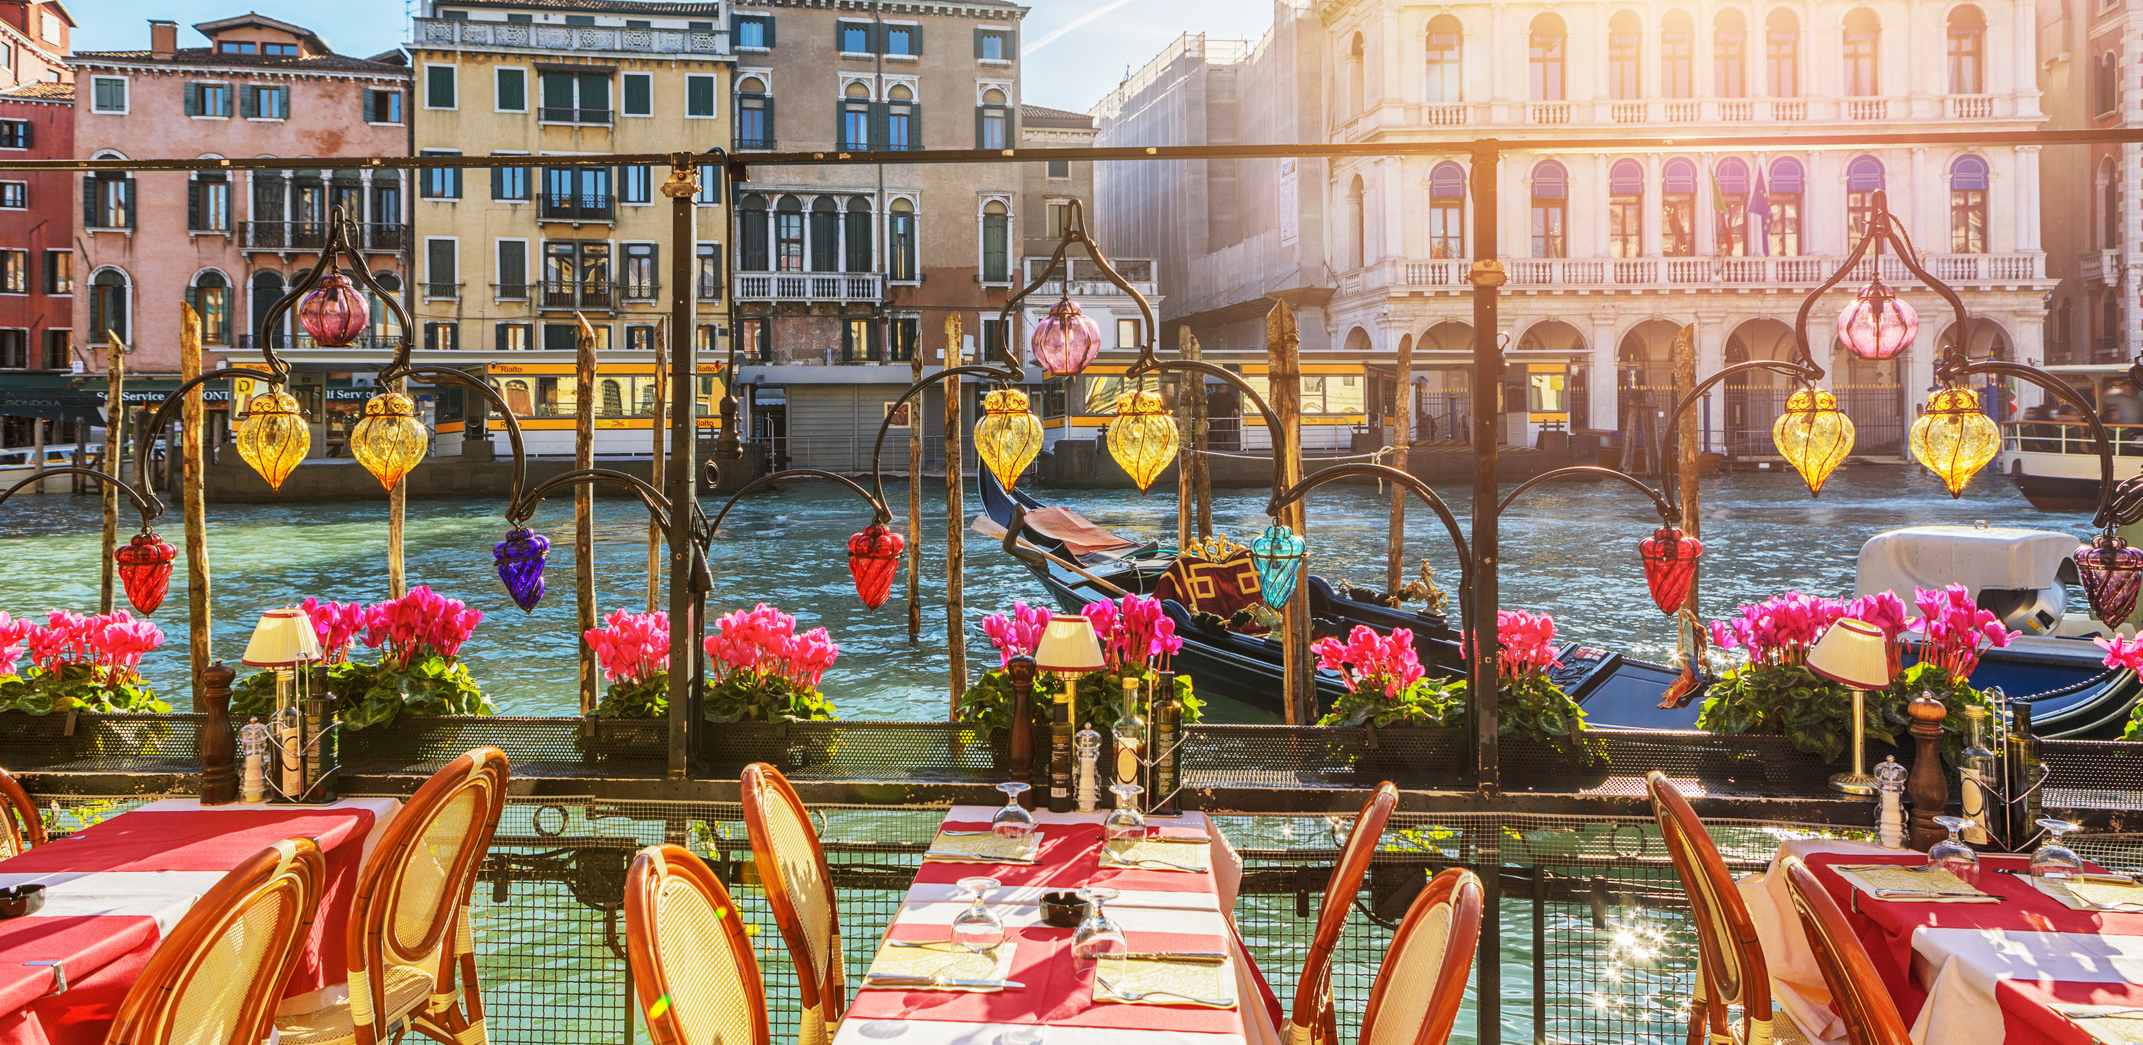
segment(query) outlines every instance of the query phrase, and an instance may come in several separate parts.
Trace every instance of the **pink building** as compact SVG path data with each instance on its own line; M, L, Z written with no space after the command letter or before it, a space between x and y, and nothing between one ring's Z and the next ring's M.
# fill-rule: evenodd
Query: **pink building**
M408 227L405 172L335 168L330 158L408 154L408 74L398 51L369 60L337 55L309 29L254 14L195 24L208 46L180 48L175 22L151 20L146 50L76 53L68 62L76 74L74 156L87 159L234 157L322 157L319 167L265 172L101 172L77 179L74 213L82 216L74 327L92 373L105 370L106 331L115 331L132 348L128 372L149 377L177 374L179 302L190 301L201 312L210 351L252 350L268 307L315 264L334 206L359 222L369 269L392 290L403 287ZM288 322L276 336L290 345Z
M57 426L64 416L50 393L66 388L73 336L73 223L69 203L74 179L64 173L0 172L0 390L10 402L0 415L0 446L32 445L41 436L54 443L64 436ZM21 159L72 159L73 77L65 63L74 18L58 0L0 0L0 162Z

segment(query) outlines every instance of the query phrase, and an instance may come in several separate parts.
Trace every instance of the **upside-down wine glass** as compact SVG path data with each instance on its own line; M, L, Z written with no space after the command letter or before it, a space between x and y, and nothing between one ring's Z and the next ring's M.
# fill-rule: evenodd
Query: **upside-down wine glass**
M992 953L1006 939L1006 929L1001 919L987 907L986 900L991 892L1002 886L996 878L978 877L961 878L956 885L972 900L971 906L955 918L951 927L950 942L974 952L986 954Z
M2046 818L2037 820L2036 824L2048 833L2048 841L2032 853L2030 861L2030 873L2035 879L2062 881L2082 874L2082 860L2075 852L2061 842L2062 836L2080 829L2079 825L2058 819Z
M1974 826L1974 819L1957 816L1939 816L1932 819L1936 824L1949 830L1948 837L1932 846L1928 852L1927 871L1946 870L1962 881L1976 886L1980 869L1977 853L1960 839L1959 831Z
M1087 902L1087 914L1075 931L1072 952L1076 959L1097 959L1106 955L1121 953L1128 949L1124 934L1104 913L1103 904L1118 897L1118 891L1112 888L1091 887L1077 890L1079 897Z
M1007 805L995 813L992 820L992 831L998 835L1010 838L1024 838L1036 828L1037 823L1032 813L1019 805L1019 796L1031 788L1025 782L1009 781L997 785L997 789L1007 795Z
M1120 842L1134 842L1146 836L1146 822L1139 808L1139 798L1144 789L1134 784L1115 784L1110 786L1110 790L1116 797L1115 807L1103 822L1105 843L1112 846Z

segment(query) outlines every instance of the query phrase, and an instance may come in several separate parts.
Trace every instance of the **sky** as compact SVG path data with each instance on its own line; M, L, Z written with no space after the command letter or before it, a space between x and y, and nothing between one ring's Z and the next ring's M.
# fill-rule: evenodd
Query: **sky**
M1202 32L1216 37L1256 39L1271 25L1271 4L1266 0L1029 0L1030 12L1023 23L1024 99L1027 103L1086 112L1131 71L1142 66L1183 32ZM181 22L180 46L202 46L203 41L190 24L252 11L308 27L323 36L338 53L369 57L405 42L409 5L402 0L337 0L322 7L318 0L181 0L70 0L69 9L84 24L73 36L77 50L139 49L147 45L147 19L172 18Z

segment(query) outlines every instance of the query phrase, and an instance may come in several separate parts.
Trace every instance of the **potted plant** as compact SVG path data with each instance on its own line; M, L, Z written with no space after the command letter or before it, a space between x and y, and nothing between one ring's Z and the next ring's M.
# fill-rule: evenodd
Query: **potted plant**
M2107 668L2128 670L2132 672L2143 673L2143 636L2124 637L2116 633L2109 638L2094 638L2094 643L2107 653L2102 662ZM2127 741L2143 741L2143 702L2134 710L2120 739Z
M668 713L670 632L667 612L635 613L621 609L605 617L601 627L584 631L584 637L609 685L593 712L598 718L662 718Z
M1382 638L1368 626L1356 625L1345 644L1329 637L1312 646L1322 668L1338 672L1347 691L1316 724L1325 726L1438 727L1458 725L1464 709L1462 680L1450 678L1430 680L1419 662L1410 629L1396 629Z
M400 598L369 605L330 603L308 598L303 606L319 640L344 731L353 732L393 722L404 714L424 716L494 715L496 710L458 659L458 652L484 617L482 612L419 585ZM232 717L268 714L273 711L274 687L272 671L250 675L233 688ZM352 644L383 650L377 664L356 663L347 657Z
M1047 608L1016 601L1011 614L990 614L982 620L982 629L992 645L1000 654L1000 667L983 672L963 693L955 709L955 721L976 726L985 736L1001 740L1010 728L1015 700L1008 668L1014 657L1031 656L1051 616ZM1042 684L1038 680L1034 699L1030 701L1030 720L1038 724L1045 723L1048 698Z
M1515 610L1498 612L1498 736L1519 741L1512 746L1522 752L1527 746L1547 748L1545 764L1563 772L1576 771L1587 779L1605 776L1607 757L1593 745L1584 744L1585 716L1580 706L1548 676L1548 668L1561 666L1555 655L1557 625L1550 615Z
M86 615L52 609L44 625L0 615L0 710L40 715L72 707L93 712L170 712L170 705L158 700L137 669L144 654L163 645L164 633L147 619L137 620L124 610L104 615ZM26 650L32 666L18 673L17 665Z
M1105 669L1079 677L1074 686L1072 722L1106 728L1122 710L1124 680L1131 677L1150 689L1159 677L1155 658L1180 652L1182 642L1158 600L1129 593L1122 600L1090 603L1081 610L1093 625L1104 655ZM1007 667L1014 656L1031 655L1051 615L1047 608L1015 602L1011 615L994 614L984 619L983 628L1001 657L1000 667L984 673L961 697L955 721L974 724L996 738L1010 727L1014 699ZM1046 736L1057 683L1038 681L1030 705L1030 721ZM1182 705L1184 723L1199 722L1202 709L1191 677L1181 674L1174 679L1174 695Z
M838 719L836 707L817 689L824 673L838 657L839 650L824 627L797 635L794 617L761 603L750 611L737 610L717 621L718 631L704 640L704 649L713 660L714 676L704 702L706 717L711 722L773 722Z

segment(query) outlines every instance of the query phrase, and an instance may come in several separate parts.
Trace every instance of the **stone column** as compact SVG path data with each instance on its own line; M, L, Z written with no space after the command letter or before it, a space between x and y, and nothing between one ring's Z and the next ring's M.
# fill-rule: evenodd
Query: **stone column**
M1604 259L1609 256L1611 194L1609 190L1609 159L1606 153L1595 153L1590 195L1594 208L1592 256ZM1612 279L1611 272L1606 278Z
M1712 182L1715 159L1712 153L1699 153L1696 162L1698 167L1693 219L1695 226L1695 255L1700 258L1711 258L1717 254L1717 219Z
M1404 196L1409 191L1405 175L1407 164L1404 157L1384 157L1378 164L1380 188L1382 229L1379 257L1401 259L1409 256L1405 226L1405 219L1410 210L1404 203Z
M1733 325L1723 313L1699 313L1695 316L1697 360L1697 380L1700 382L1724 368L1724 349ZM1709 393L1711 406L1708 417L1702 400L1691 409L1691 416L1684 422L1694 426L1699 433L1698 448L1701 453L1722 449L1724 399L1723 386L1715 386Z
M1660 180L1660 157L1656 152L1645 156L1646 175L1645 188L1640 205L1642 237L1642 256L1649 258L1660 257L1663 196L1663 187Z
M1595 429L1614 430L1619 428L1617 387L1619 382L1616 361L1614 313L1610 310L1593 312L1590 316L1591 328L1589 339L1591 354L1591 373L1587 376L1592 425Z
M2023 253L2042 251L2040 200L2040 145L2019 145L2014 147L2016 176L2017 237L2016 250Z
M1936 174L1935 181L1930 182L1928 150L1923 146L1911 148L1909 170L1910 186L1889 185L1893 212L1902 215L1910 223L1907 227L1914 243L1931 254L1948 252L1949 232L1946 209L1940 221L1930 220L1931 200L1938 197L1947 203L1947 171ZM1908 201L1901 207L1897 198L1900 187L1911 193Z

